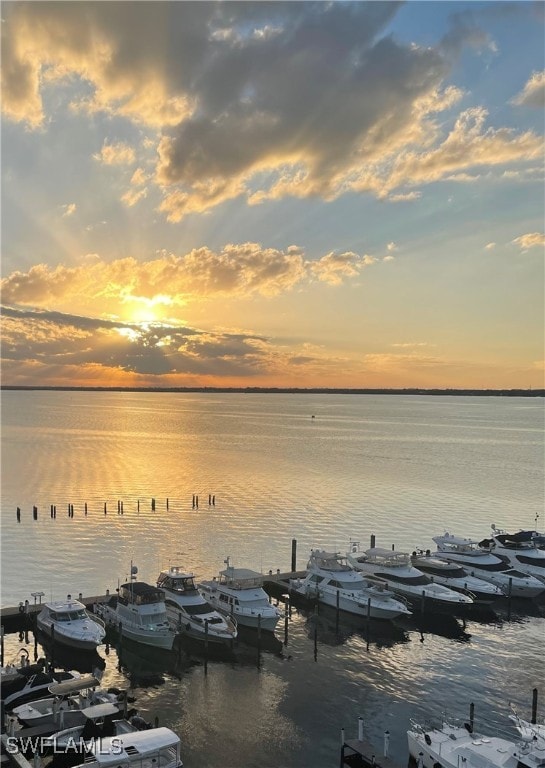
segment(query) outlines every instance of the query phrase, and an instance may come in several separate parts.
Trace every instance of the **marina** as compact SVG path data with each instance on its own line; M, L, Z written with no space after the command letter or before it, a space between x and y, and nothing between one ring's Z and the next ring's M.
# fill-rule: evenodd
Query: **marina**
M441 531L459 531L480 543L494 522L511 533L534 527L542 505L542 436L534 403L513 398L365 399L338 396L269 396L250 401L243 395L208 398L198 393L180 401L175 395L92 393L48 393L5 412L2 500L2 586L3 664L23 656L53 659L56 667L92 675L94 667L102 670L101 688L127 690L141 717L179 735L184 766L279 768L339 766L343 728L347 765L354 760L358 717L364 719L363 757L384 759L384 734L389 731L388 760L400 767L408 760L407 732L411 718L423 722L444 710L453 718L463 718L474 701L476 726L484 733L506 732L509 740L518 738L509 703L529 722L532 689L538 689L543 678L542 639L545 611L543 596L527 599L507 594L469 616L438 615L429 603L414 603L410 614L385 621L369 620L295 594L290 582L306 578L310 549L344 553L351 535L387 550L406 552L433 550L432 537ZM156 587L158 575L172 565L194 575L195 584L212 580L228 552L232 562L260 574L271 605L282 613L273 632L239 626L233 648L176 641L171 650L144 646L109 630L105 642L84 657L45 637L35 638L33 619L46 602L65 600L69 592L88 609L117 597L117 588L131 583L130 562L139 563L138 580ZM123 422L125 438L114 428L117 418ZM175 468L185 465L182 484ZM187 434L183 447L174 437Z

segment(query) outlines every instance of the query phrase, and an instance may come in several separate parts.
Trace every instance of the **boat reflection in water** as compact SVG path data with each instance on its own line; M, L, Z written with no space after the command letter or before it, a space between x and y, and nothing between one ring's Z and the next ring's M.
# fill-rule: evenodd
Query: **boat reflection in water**
M356 636L364 639L368 645L372 645L378 648L387 648L392 647L398 643L405 643L409 641L409 634L404 628L393 622L385 622L373 619L369 620L341 612L337 615L336 609L320 604L319 613L308 609L298 608L298 612L306 619L306 629L309 639L331 646L338 646L344 644L352 637Z
M162 685L166 682L165 675L181 679L182 675L194 664L184 653L148 646L123 638L122 645L117 641L114 647L117 653L118 661L118 669L128 677L133 687L148 687Z
M68 669L72 669L82 673L89 673L96 674L99 678L106 666L106 660L96 651L87 651L83 654L78 650L51 641L51 638L38 629L35 634L36 641L40 644L47 663L57 668ZM108 645L102 647L108 652Z

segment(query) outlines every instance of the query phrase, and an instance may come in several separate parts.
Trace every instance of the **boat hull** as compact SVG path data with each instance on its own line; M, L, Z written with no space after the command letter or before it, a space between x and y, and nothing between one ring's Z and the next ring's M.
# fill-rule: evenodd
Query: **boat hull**
M408 610L402 610L384 605L377 604L372 597L369 605L366 596L362 593L361 600L351 599L340 593L338 601L338 607L340 611L364 618L370 618L382 620L391 620L400 616L409 614ZM318 593L300 588L292 590L307 598L316 598L318 602L337 609L337 594L321 590Z
M103 638L95 637L91 637L88 639L71 636L63 632L56 625L53 633L51 624L42 622L37 618L37 626L39 630L51 640L69 648L81 651L94 652L103 641Z
M177 633L198 641L225 645L231 643L236 637L236 631L230 632L220 632L215 631L213 623L209 625L207 634L204 623L197 622L180 608L176 603L167 600L166 603L168 620L171 628Z

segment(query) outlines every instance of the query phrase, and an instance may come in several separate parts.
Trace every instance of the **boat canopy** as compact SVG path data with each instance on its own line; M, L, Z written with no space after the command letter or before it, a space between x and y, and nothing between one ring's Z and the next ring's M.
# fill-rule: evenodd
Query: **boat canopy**
M99 681L94 675L86 675L78 678L69 680L64 682L58 682L51 684L48 688L49 692L54 695L69 695L78 692L83 689L93 688L99 685Z
M224 585L237 589L244 589L261 587L263 582L262 574L250 569L228 567L227 569L220 572L220 583Z
M160 727L147 730L124 734L122 740L118 737L104 737L90 744L89 751L93 754L93 758L100 764L116 763L116 765L125 763L130 760L130 756L141 759L153 752L173 747L179 749L180 739L170 728ZM120 754L120 741L122 741L122 751Z
M377 547L368 549L365 553L367 561L370 562L377 563L384 567L406 567L410 565L408 553L400 552Z
M120 708L112 703L102 703L83 708L81 711L84 716L89 719L96 719L101 717L105 717L121 713L120 712Z
M164 595L163 591L155 587L144 582L134 582L121 585L119 589L119 598L137 604L148 604L164 601Z

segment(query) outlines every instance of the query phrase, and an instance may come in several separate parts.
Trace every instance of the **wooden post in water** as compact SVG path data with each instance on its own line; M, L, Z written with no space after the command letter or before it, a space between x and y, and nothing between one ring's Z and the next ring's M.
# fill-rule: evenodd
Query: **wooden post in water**
M340 599L340 589L337 588L336 595L336 617L335 622L336 634L338 634L339 628L339 621Z
M421 598L421 614L424 614L425 610L425 591L423 588Z
M508 619L510 622L511 618L511 609L512 587L512 577L509 577L508 593L507 598L508 596Z
M343 768L345 764L345 737L344 728L341 728L341 742L340 763L340 768Z
M296 571L296 561L297 545L297 541L296 539L292 539L291 554L291 571L294 572Z
M371 604L371 597L368 597L367 602L366 628L367 630L367 647L369 646L370 638L370 626Z
M469 719L470 729L471 729L471 733L473 733L474 727L474 711L475 707L473 702L470 703Z
M38 519L38 510L37 506L33 506L33 519L36 520Z
M317 644L318 624L318 608L317 603L314 608L314 661L317 661Z
M84 507L84 512L86 516L88 512L88 507L87 502L85 502Z
M106 516L107 512L107 504L108 503L104 502L104 513Z
M137 503L137 510L139 513L140 509L140 501L138 498Z
M169 499L167 496L166 501L166 510L169 511Z
M155 512L156 506L155 498L152 498L151 501L151 510Z
M538 689L534 687L532 694L532 709L531 722L534 726L537 722L537 715L538 693Z
M290 601L289 594L285 596L285 610L284 641L284 645L287 646L288 642L288 631L289 611L290 609L289 606Z
M375 534L371 534L370 541L370 546L371 548L375 548L375 544L376 540Z
M215 506L215 495L213 495L212 498L212 505Z
M257 620L257 667L260 667L261 633L261 613L258 613Z
M21 512L20 507L17 507L16 509L16 513L17 521L20 522L21 516Z
M3 625L0 629L0 666L3 667L4 665L4 629Z
M208 639L209 627L209 623L208 619L205 619L205 651L204 666L205 674L207 673L208 653Z
M54 671L55 667L55 658L54 660L55 652L55 628L54 623L52 623L51 628L51 657L50 662L51 670Z

